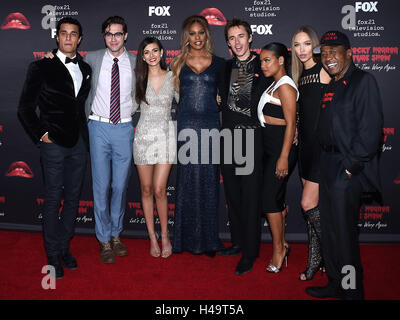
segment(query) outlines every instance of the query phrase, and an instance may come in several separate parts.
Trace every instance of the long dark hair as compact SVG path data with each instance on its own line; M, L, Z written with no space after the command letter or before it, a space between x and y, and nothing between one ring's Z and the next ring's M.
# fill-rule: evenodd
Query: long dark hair
M157 38L151 37L147 37L143 39L139 46L137 55L135 75L136 75L136 82L135 99L138 104L142 101L148 103L146 99L146 95L148 76L148 64L143 60L144 54L144 50L146 46L152 43L156 43L160 51L164 49L161 43ZM160 66L162 70L167 70L165 59L165 51L164 54L161 58L160 62Z
M273 42L266 45L261 49L264 50L272 51L276 58L278 58L282 56L284 59L284 66L286 73L286 74L290 74L290 58L289 53L287 48L284 44L277 42Z

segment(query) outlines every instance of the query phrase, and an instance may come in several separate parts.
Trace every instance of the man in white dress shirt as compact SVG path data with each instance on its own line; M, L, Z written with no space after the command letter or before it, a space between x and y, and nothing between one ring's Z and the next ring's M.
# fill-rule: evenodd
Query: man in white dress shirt
M74 227L79 201L79 197L86 167L88 144L88 131L85 113L85 101L90 91L91 75L90 66L82 60L76 50L82 38L82 27L76 19L70 18L62 18L57 25L57 37L58 49L53 51L55 58L35 61L30 64L18 108L18 116L24 128L34 143L40 147L40 155L44 179L45 198L43 212L43 225L44 243L49 265L54 266L56 278L62 278L64 274L63 266L69 269L77 269L77 260L70 254L70 240L74 232ZM60 205L63 197L64 201L61 212ZM39 108L39 117L35 111Z
M104 263L115 263L115 256L126 256L128 251L122 243L119 236L123 228L123 220L125 211L127 186L131 170L132 154L134 134L132 120L132 116L135 111L134 106L135 72L136 56L125 49L124 44L128 36L126 23L122 17L114 16L107 19L102 26L102 31L107 48L87 53L85 60L93 69L92 88L86 103L86 114L89 120L90 149L93 185L95 224L96 235L100 246L100 260Z

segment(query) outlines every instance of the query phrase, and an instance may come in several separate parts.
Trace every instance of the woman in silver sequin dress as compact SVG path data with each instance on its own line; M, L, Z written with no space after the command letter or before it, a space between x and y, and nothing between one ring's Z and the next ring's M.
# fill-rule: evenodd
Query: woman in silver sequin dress
M150 241L150 254L154 257L168 258L172 253L172 246L168 234L168 201L166 193L166 187L172 164L176 155L176 139L175 128L171 118L171 107L174 96L177 101L178 97L174 90L174 80L172 72L167 71L165 61L162 57L164 52L162 45L157 38L145 38L139 45L136 68L136 85L135 100L140 106L141 115L136 129L133 152L134 162L137 167L141 186L141 196L143 209ZM155 196L161 227L161 233L162 251L159 247L154 227L154 198Z

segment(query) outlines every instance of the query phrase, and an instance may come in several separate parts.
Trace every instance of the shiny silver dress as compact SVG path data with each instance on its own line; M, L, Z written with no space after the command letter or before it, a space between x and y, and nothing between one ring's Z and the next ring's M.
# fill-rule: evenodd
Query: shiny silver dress
M140 118L136 127L133 150L134 163L137 165L151 165L159 163L174 163L176 155L176 133L175 126L171 117L171 107L174 96L178 100L178 94L174 91L173 80L173 75L170 70L165 76L161 89L157 95L149 81L146 92L146 97L148 104L144 102L140 102Z

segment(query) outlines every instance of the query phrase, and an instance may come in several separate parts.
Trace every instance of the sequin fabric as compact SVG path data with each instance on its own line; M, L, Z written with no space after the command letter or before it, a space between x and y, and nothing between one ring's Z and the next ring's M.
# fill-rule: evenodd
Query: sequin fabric
M254 68L254 64L256 63L256 59L253 59L253 55L250 55L248 59L245 61L234 60L237 62L233 66L239 66L238 68L234 67L231 74L231 80L230 93L228 97L228 106L232 111L236 112L241 113L251 118L251 112L249 107L251 100L251 92L253 80Z
M196 133L197 139L189 138L183 141L178 141L178 157L176 191L176 203L174 225L173 252L187 251L197 254L220 249L222 245L219 235L219 228L218 219L220 178L219 165L211 162L212 153L211 142L208 147L201 144L201 129L219 129L220 125L219 120L218 106L216 101L217 87L217 82L224 60L213 55L212 64L200 74L196 73L186 65L182 68L180 76L180 99L177 109L177 117L178 135L184 129L190 129L191 132ZM192 152L197 153L198 164L190 163L184 164L179 154L179 150L188 146L189 141L193 149L187 151L185 155L190 156ZM209 153L209 164L200 163L201 155L207 148Z
M319 207L318 206L305 212L304 216L307 223L307 231L309 240L308 251L307 269L303 272L307 280L311 280L315 274L319 269L324 267L323 259L322 255L321 234L321 227Z
M146 98L148 104L141 101L140 108L141 113L138 123L136 127L133 152L134 162L137 165L150 165L160 163L174 163L176 155L176 132L174 124L171 118L171 107L174 96L178 101L178 97L173 87L173 75L170 70L165 76L161 89L157 95L149 81L147 85Z

